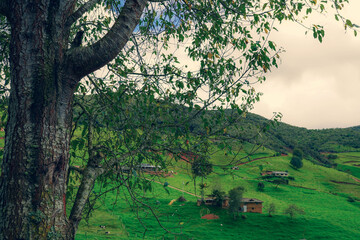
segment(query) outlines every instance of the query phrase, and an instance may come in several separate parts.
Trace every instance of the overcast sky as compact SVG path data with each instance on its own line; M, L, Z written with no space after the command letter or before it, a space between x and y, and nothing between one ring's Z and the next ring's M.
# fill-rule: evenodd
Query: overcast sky
M314 129L325 128L347 127L360 125L360 31L358 37L354 37L353 30L345 32L343 24L336 21L332 13L326 18L319 16L314 22L325 26L325 38L321 44L312 37L312 33L304 34L305 30L300 26L294 23L287 23L277 26L280 32L271 32L271 39L276 41L277 45L285 48L286 52L281 55L282 62L278 69L267 75L267 81L256 86L256 90L264 93L259 103L255 104L253 112L268 118L272 118L273 112L280 112L284 115L282 121L292 125ZM360 26L360 0L350 0L350 4L344 11L346 17L348 17Z

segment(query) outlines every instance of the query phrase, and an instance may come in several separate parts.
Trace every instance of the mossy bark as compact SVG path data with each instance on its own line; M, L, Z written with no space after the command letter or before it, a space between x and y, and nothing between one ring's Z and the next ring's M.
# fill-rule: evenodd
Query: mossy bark
M67 75L63 66L64 60L64 52L67 46L66 37L67 33L63 31L65 10L71 8L71 1L19 1L15 0L10 3L12 11L8 18L11 28L10 64L11 68L11 87L9 103L9 116L6 128L5 146L0 187L0 230L2 239L48 239L66 235L67 223L65 205L67 171L69 158L69 146L72 117L72 99L75 88L74 82L79 80Z
M72 102L75 89L81 78L110 62L122 49L129 39L140 18L146 4L146 0L127 0L112 29L101 39L91 46L68 49L71 25L92 7L96 0L91 0L75 11L76 0L0 0L0 14L6 15L11 27L10 61L11 75L11 87L9 103L9 114L6 130L4 154L1 171L0 184L0 239L73 239L82 216L83 204L89 196L89 191L93 186L96 178L102 171L89 166L84 173L81 187L78 194L72 216L68 219L66 215L66 186L69 163L69 150L72 120Z

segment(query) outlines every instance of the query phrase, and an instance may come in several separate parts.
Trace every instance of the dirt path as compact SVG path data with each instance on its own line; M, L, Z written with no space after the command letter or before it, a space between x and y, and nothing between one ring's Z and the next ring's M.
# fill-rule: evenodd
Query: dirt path
M168 187L181 192L194 196L200 198L201 196L193 194L194 193L188 192L186 191L172 186L170 185L166 186ZM152 179L146 178L148 180L159 184L164 185L164 184L158 181Z
M351 178L357 182L360 182L360 180L358 178L353 177Z
M237 164L236 166L238 166L253 162L259 160L270 158L279 157L277 156L269 156L265 157L262 157L258 158L245 162Z

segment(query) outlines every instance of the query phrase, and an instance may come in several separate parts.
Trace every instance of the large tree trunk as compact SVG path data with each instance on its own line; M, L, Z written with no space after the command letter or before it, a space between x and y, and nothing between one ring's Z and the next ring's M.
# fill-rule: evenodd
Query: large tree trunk
M66 236L67 222L65 204L67 171L69 158L69 146L72 117L72 99L77 79L65 74L66 70L63 66L64 54L68 43L62 39L67 39L63 30L65 16L61 14L69 12L71 6L64 5L67 1L22 1L12 0L11 5L12 12L8 19L11 25L11 40L10 53L11 75L11 88L9 104L9 116L6 128L5 146L0 187L0 228L1 236L5 239L47 239L53 236Z
M84 205L89 195L89 192L101 171L94 172L90 165L84 173L80 189L70 219L66 215L66 181L68 172L70 135L72 120L72 99L77 84L81 78L105 65L119 53L128 41L141 16L142 12L146 5L146 0L127 0L113 26L105 36L93 45L86 47L75 46L68 50L70 28L75 21L89 10L99 0L90 0L74 11L76 0L0 0L0 14L5 15L10 23L11 27L10 61L11 73L11 88L9 104L9 116L6 128L5 146L0 179L0 239L73 239L80 221Z

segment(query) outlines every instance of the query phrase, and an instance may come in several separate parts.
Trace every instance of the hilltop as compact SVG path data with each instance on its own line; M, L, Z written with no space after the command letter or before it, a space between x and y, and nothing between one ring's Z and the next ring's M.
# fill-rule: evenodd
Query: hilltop
M296 147L301 149L307 158L316 162L329 166L334 163L330 160L323 153L334 153L354 151L360 151L360 126L358 126L347 128L339 128L315 130L311 130L304 128L293 126L285 123L279 122L275 124L271 124L270 120L256 114L248 113L245 118L238 121L238 126L236 131L233 127L229 132L229 134L248 142L261 144L268 148L280 153L289 153Z

